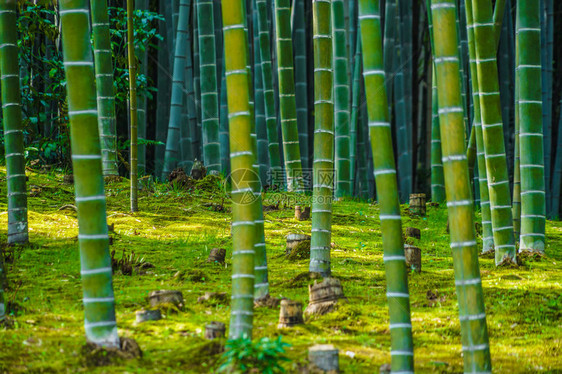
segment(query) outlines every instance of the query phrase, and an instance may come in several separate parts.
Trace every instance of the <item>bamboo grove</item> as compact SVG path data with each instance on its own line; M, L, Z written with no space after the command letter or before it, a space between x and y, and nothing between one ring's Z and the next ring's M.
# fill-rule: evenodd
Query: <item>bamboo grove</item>
M7 176L8 219L7 244L28 243L26 158L34 148L45 161L45 144L58 139L56 162L72 169L74 177L86 339L103 347L119 347L109 248L104 182L122 176L130 179L130 211L144 210L137 194L144 180L165 182L179 171L189 175L203 170L224 179L231 199L232 266L229 338L252 337L254 308L275 292L268 279L268 234L264 224L263 194L288 193L311 202L310 272L329 279L332 275L333 202L359 199L377 202L380 212L392 373L414 372L415 323L410 314L410 298L400 204L405 204L412 193L425 193L434 204L446 205L465 373L490 373L492 366L478 254L494 252L496 267L515 265L521 252L545 254L545 221L561 217L562 200L562 51L554 47L562 42L555 30L562 28L562 5L552 0L311 0L191 0L151 1L77 0L46 1L57 35L49 40L50 48L37 48L37 55L59 54L61 72L29 62L18 49L18 20L27 5L22 1L0 0L0 59L3 150ZM40 106L30 104L26 90L36 86L46 87ZM63 77L65 85L48 94L54 80ZM4 318L3 293L0 289L0 318ZM481 226L481 233L475 233L475 222Z

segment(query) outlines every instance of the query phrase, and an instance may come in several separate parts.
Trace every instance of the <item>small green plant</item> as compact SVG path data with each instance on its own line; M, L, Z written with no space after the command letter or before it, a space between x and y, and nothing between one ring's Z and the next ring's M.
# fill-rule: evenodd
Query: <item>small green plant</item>
M265 336L259 340L253 341L249 338L245 336L237 339L227 341L226 346L226 350L221 359L222 364L219 368L218 372L237 373L261 373L265 374L284 373L285 371L280 364L290 360L284 355L286 347L291 346L283 341L281 335L276 339L271 339Z

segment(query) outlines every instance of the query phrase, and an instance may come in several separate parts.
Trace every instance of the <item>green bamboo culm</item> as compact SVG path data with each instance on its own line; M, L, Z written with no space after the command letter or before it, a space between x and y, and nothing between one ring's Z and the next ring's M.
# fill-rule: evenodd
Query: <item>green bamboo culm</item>
M287 190L290 191L302 191L303 187L301 157L300 152L296 108L292 42L291 33L291 8L290 0L274 0L276 24L275 22L279 89L279 107L281 123Z
M102 163L104 176L111 176L118 175L117 153L116 142L116 122L115 99L113 81L113 66L110 40L109 21L109 16L107 4L107 0L91 0L90 2L92 21L92 31L94 51L96 78L96 84L98 107L98 123L100 135L102 151Z
M304 6L305 0L294 0L293 5L294 23L293 27L294 39L293 38L294 52L296 89L295 94L297 108L296 108L299 133L299 142L302 165L303 168L310 168L309 153L310 152L308 144L309 139L308 132L309 123L308 119L309 115L308 105L307 50L308 42L306 38L306 18Z
M138 212L138 126L137 103L137 89L136 85L137 61L135 56L134 37L134 26L133 22L134 12L134 7L133 0L127 0L127 36L128 56L129 84L130 138L130 206L131 212Z
M431 140L431 148L430 152L431 162L431 195L432 201L440 203L445 201L445 186L443 170L441 143L441 139L439 123L437 83L435 68L432 60L432 96L431 101L432 105ZM428 24L431 48L434 49L433 32L433 27L431 15L431 0L427 0Z
M4 141L7 177L8 221L8 244L24 244L28 242L28 219L24 148L24 140L22 119L20 85L17 39L16 12L17 0L1 0L0 5L0 60L1 82L1 96L3 119Z
M271 184L278 186L283 185L279 142L278 137L277 124L277 120L275 108L275 95L273 87L273 77L270 42L269 21L268 14L269 12L266 0L255 0L255 5L257 8L258 14L257 23L253 26L258 28L259 38L259 53L261 64L262 81L264 90L264 98L268 147L270 166Z
M169 120L164 165L162 171L162 179L166 180L170 172L174 169L180 158L179 142L181 134L181 117L183 101L186 68L186 54L189 53L188 49L188 44L189 22L191 6L191 0L181 0L179 5L180 11L175 48L175 52L173 66L172 89ZM196 82L193 82L194 87Z
M474 22L472 14L472 4L470 0L465 3L465 9L467 29L467 37L469 45L469 65L471 80L472 97L474 110L473 121L474 137L476 141L476 150L477 148L476 158L478 173L478 182L480 197L480 204L482 216L482 239L483 243L482 252L487 252L494 249L494 243L490 198L488 185L487 168L483 135L482 119L479 96L479 77L477 71L474 32Z
M312 232L311 239L311 251L309 271L319 273L326 277L330 276L331 272L330 260L331 238L332 204L332 197L334 185L334 112L332 82L333 84L332 26L331 21L332 0L313 0L312 6L313 12L313 39L314 61L314 94L315 116L313 176Z
M183 100L182 113L182 120L180 125L181 143L180 141L181 162L178 163L178 166L182 167L186 173L190 173L193 165L194 160L193 139L194 129L196 125L196 117L195 104L193 98L193 61L191 53L192 47L191 32L188 32L187 37L187 47L185 52L186 56L185 67L185 90L182 96Z
M335 197L351 196L352 192L350 151L351 147L350 139L350 97L349 64L348 53L346 44L347 36L347 32L345 27L344 10L344 0L332 0L332 27L334 78L334 110L335 132L335 157L336 185Z
M265 106L263 82L262 66L260 58L259 45L259 33L258 28L254 26L253 29L253 44L254 70L255 74L253 78L255 98L255 116L257 144L257 158L259 165L259 171L260 181L265 184L268 178L269 168L269 156L265 110ZM253 25L257 24L258 11L256 6L253 6L252 13Z
M459 309L459 316L461 331L461 339L465 373L492 373L483 294L478 259L477 243L474 228L474 217L471 187L466 154L464 121L458 52L458 39L455 21L457 9L455 0L432 0L431 7L434 41L434 57L438 89L439 113L447 204L449 216L451 244L455 276L455 283Z
M219 107L217 85L216 54L215 36L214 29L214 10L212 0L196 0L198 35L200 76L201 108L201 116L203 143L203 158L208 171L221 172L221 167L220 143L219 134Z
M496 266L507 258L512 261L516 261L511 199L503 132L503 128L496 56L496 45L491 0L472 0L472 11L475 52L481 119L490 203L492 226L495 248ZM469 7L467 0L467 13Z
M137 136L137 158L138 174L144 174L146 170L146 147L145 143L147 132L147 98L146 93L144 93L137 98ZM135 43L135 55L137 63L137 74L139 73L147 77L148 75L148 46L142 45L142 43ZM148 0L136 0L135 5L138 13L142 14L142 12L148 10Z
M115 317L115 303L112 282L112 273L106 212L106 202L102 169L102 160L99 136L93 59L90 41L90 14L87 0L59 0L64 64L65 71L70 124L71 154L73 168L79 231L78 237L80 252L85 320L85 329L87 340L101 346L112 347L120 347Z
M256 230L255 221L258 217L253 203L256 199L252 187L257 181L257 174L252 170L255 159L252 135L254 124L251 111L250 77L247 67L249 62L247 37L245 29L246 14L243 0L222 1L222 14L225 51L224 57L229 119L231 173L233 206L232 231L233 242L232 263L232 288L229 339L235 339L246 336L251 338L253 322L254 288L254 261Z
M560 199L562 191L562 136L559 135L557 141L556 152L554 161L554 165L552 181L552 213L554 217L560 218ZM558 134L562 134L562 110L559 114L558 127ZM562 109L562 96L559 105Z
M440 129L439 124L437 84L435 74L435 67L433 67L432 92L432 113L431 136L431 198L433 202L441 203L445 201L445 183L444 179L442 158Z
M360 32L355 32L356 40L354 49L355 53L353 67L353 80L351 100L350 131L350 174L352 182L352 192L356 195L355 185L357 185L356 172L357 168L356 166L358 157L357 156L357 131L359 120L359 104L361 89L361 72L362 66L361 61L362 57L361 52L361 43Z
M376 0L359 0L359 8L360 32L362 40L363 68L368 116L369 130L374 167L374 171L379 203L386 279L387 285L387 296L389 307L391 343L391 362L392 372L414 373L414 357L407 272L405 260L396 170L392 142L391 126L389 121L388 106L385 84L385 75L383 60L382 34L380 16L380 2Z
M516 71L518 82L518 100L520 167L521 187L521 218L520 251L544 252L545 246L545 216L546 212L543 137L542 115L541 72L539 2L535 0L518 0L516 16Z

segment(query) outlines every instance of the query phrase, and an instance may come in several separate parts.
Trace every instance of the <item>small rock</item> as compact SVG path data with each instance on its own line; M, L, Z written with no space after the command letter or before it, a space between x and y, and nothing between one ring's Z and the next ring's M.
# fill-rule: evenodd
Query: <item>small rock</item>
M161 319L162 317L161 311L159 309L151 310L147 310L143 309L141 310L136 312L136 323L139 324L143 322L150 321L156 321Z

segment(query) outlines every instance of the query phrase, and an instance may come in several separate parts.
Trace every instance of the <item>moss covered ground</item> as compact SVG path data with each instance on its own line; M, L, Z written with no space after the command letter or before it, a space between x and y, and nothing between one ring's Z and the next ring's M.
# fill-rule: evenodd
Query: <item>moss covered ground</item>
M210 354L202 330L209 321L229 322L229 303L210 305L196 303L206 291L230 293L230 237L228 203L214 179L198 184L191 192L159 184L139 192L139 214L128 214L128 187L126 181L107 184L108 221L114 228L112 248L118 257L132 252L156 266L142 274L124 275L116 271L114 281L120 335L136 339L144 353L142 358L98 368L85 367L80 351L85 342L83 322L76 214L72 207L60 208L73 203L73 186L64 183L62 174L29 172L29 188L34 196L29 198L30 245L5 249L10 262L6 264L9 286L6 295L14 328L0 328L0 371L9 373L38 372L99 372L204 373L213 372L218 356ZM335 312L308 320L305 325L291 329L277 330L278 309L259 308L255 313L254 337L282 335L289 344L287 372L295 372L297 364L306 361L307 347L316 343L331 343L340 349L340 364L344 373L376 373L382 364L390 362L388 318L379 216L377 204L344 200L335 203L333 226L333 275L341 280L349 302L339 306ZM495 268L493 258L480 257L494 371L500 373L561 373L562 238L562 222L548 222L546 257L526 260L517 268ZM460 334L451 258L446 229L446 208L430 206L426 218L409 216L404 205L403 225L421 228L421 238L414 243L423 249L422 273L409 276L416 366L418 372L462 373ZM295 299L307 304L309 279L298 275L308 270L307 260L287 261L284 256L286 235L290 233L310 233L310 221L295 221L292 206L266 212L265 224L272 296ZM148 306L147 294L156 289L182 290L185 300L185 310L177 314L167 314L163 320L135 325L135 311ZM7 225L5 169L0 169L0 228ZM226 265L205 262L210 250L215 247L227 248ZM6 242L6 230L1 231L0 242ZM226 212L219 209L224 202Z

